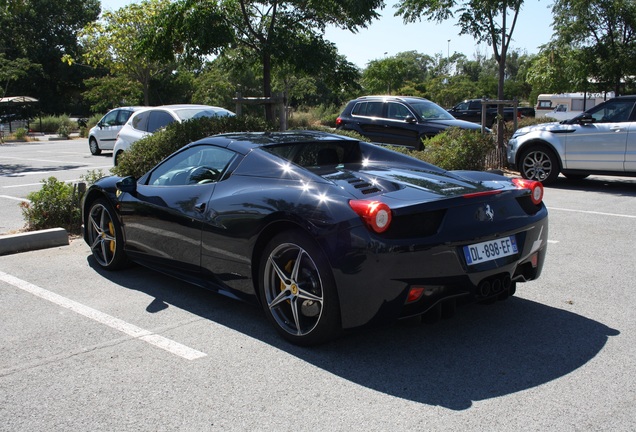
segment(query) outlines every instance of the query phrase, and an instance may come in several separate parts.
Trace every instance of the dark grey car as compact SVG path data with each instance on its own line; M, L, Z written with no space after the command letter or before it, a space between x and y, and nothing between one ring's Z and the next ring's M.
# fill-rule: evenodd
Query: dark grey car
M420 97L376 96L366 96L350 101L336 121L336 128L346 130L353 130L375 142L411 147L417 150L423 149L422 139L431 137L451 127L456 127L473 130L481 130L480 126L470 122L456 119L443 108L429 100Z

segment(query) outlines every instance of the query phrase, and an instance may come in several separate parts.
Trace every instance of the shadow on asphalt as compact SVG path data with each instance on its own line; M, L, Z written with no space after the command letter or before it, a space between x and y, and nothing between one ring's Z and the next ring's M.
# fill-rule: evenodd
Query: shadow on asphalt
M90 255L87 262L97 273L119 285L145 293L154 298L145 311L153 314L172 305L266 343L346 380L379 392L407 400L454 410L470 409L474 401L486 400L536 387L571 373L595 357L604 347L610 337L620 333L598 322L570 312L516 297L488 306L476 304L459 307L455 317L435 324L414 326L390 325L352 332L331 343L313 348L303 348L289 344L279 337L258 307L227 298L138 266L119 272L104 272ZM517 291L523 293L524 285L520 284Z
M555 183L546 186L546 188L581 191L599 192L623 196L636 196L636 178L593 176L580 180L573 180L560 176Z

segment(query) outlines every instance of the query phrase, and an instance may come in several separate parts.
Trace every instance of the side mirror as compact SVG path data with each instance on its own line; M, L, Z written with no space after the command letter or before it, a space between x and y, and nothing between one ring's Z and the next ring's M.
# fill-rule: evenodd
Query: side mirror
M131 176L124 178L116 183L116 188L120 191L135 195L136 191L137 182L135 178Z
M594 118L588 113L584 113L579 116L578 121L581 124L590 124L594 122Z
M415 123L418 121L411 115L407 115L404 120L407 123Z

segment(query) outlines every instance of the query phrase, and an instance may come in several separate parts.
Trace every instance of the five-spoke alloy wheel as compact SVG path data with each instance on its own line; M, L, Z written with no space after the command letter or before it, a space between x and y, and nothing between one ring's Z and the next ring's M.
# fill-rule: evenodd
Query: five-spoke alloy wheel
M93 256L101 267L108 269L114 269L121 268L127 261L123 248L123 238L121 228L118 220L110 204L103 199L98 199L92 203L87 218L87 232L88 240Z
M300 231L288 231L275 236L265 249L260 267L260 295L266 315L281 335L291 342L302 345L315 345L336 337L340 331L340 320L339 303L331 271L323 254L312 239Z

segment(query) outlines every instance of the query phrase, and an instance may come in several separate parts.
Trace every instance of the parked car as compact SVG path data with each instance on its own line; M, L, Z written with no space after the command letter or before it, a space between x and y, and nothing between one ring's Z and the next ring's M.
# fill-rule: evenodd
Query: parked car
M113 159L114 165L117 165L117 161L122 152L128 149L132 143L161 129L174 122L183 122L189 120L203 117L228 116L234 116L234 113L226 109L214 106L190 104L182 104L178 105L167 105L149 108L135 112L121 129L118 135L114 146L113 155Z
M518 170L524 178L541 181L545 184L553 183L561 173L569 179L582 179L592 174L624 176L636 176L636 95L613 98L591 108L573 119L558 122L541 124L518 129L508 143L507 158L510 165Z
M452 315L458 302L503 300L515 292L517 284L538 278L543 267L548 237L548 214L542 200L542 183L484 172L449 172L385 147L337 135L306 131L268 133L234 133L214 136L186 145L139 178L102 177L88 189L83 198L83 235L97 264L107 270L121 269L130 260L214 291L261 305L268 319L286 340L307 346L335 338L340 331L383 320Z
M336 128L346 130L353 130L375 142L411 147L417 150L423 149L422 139L429 138L451 127L457 127L474 130L480 130L480 126L470 122L456 119L446 110L429 100L420 97L386 96L364 96L351 101L347 105L336 121Z
M88 139L90 152L94 155L100 155L103 150L113 150L117 135L123 126L134 112L144 108L140 106L128 106L113 109L106 113L99 121L96 125L89 130Z
M469 99L463 101L447 111L456 118L480 124L482 121L483 99ZM491 126L496 123L498 112L498 108L497 104L489 104L487 103L485 107L485 125ZM525 117L534 117L535 110L531 107L517 107L517 114L518 118ZM504 121L510 121L514 120L515 110L513 106L503 106L503 117Z

